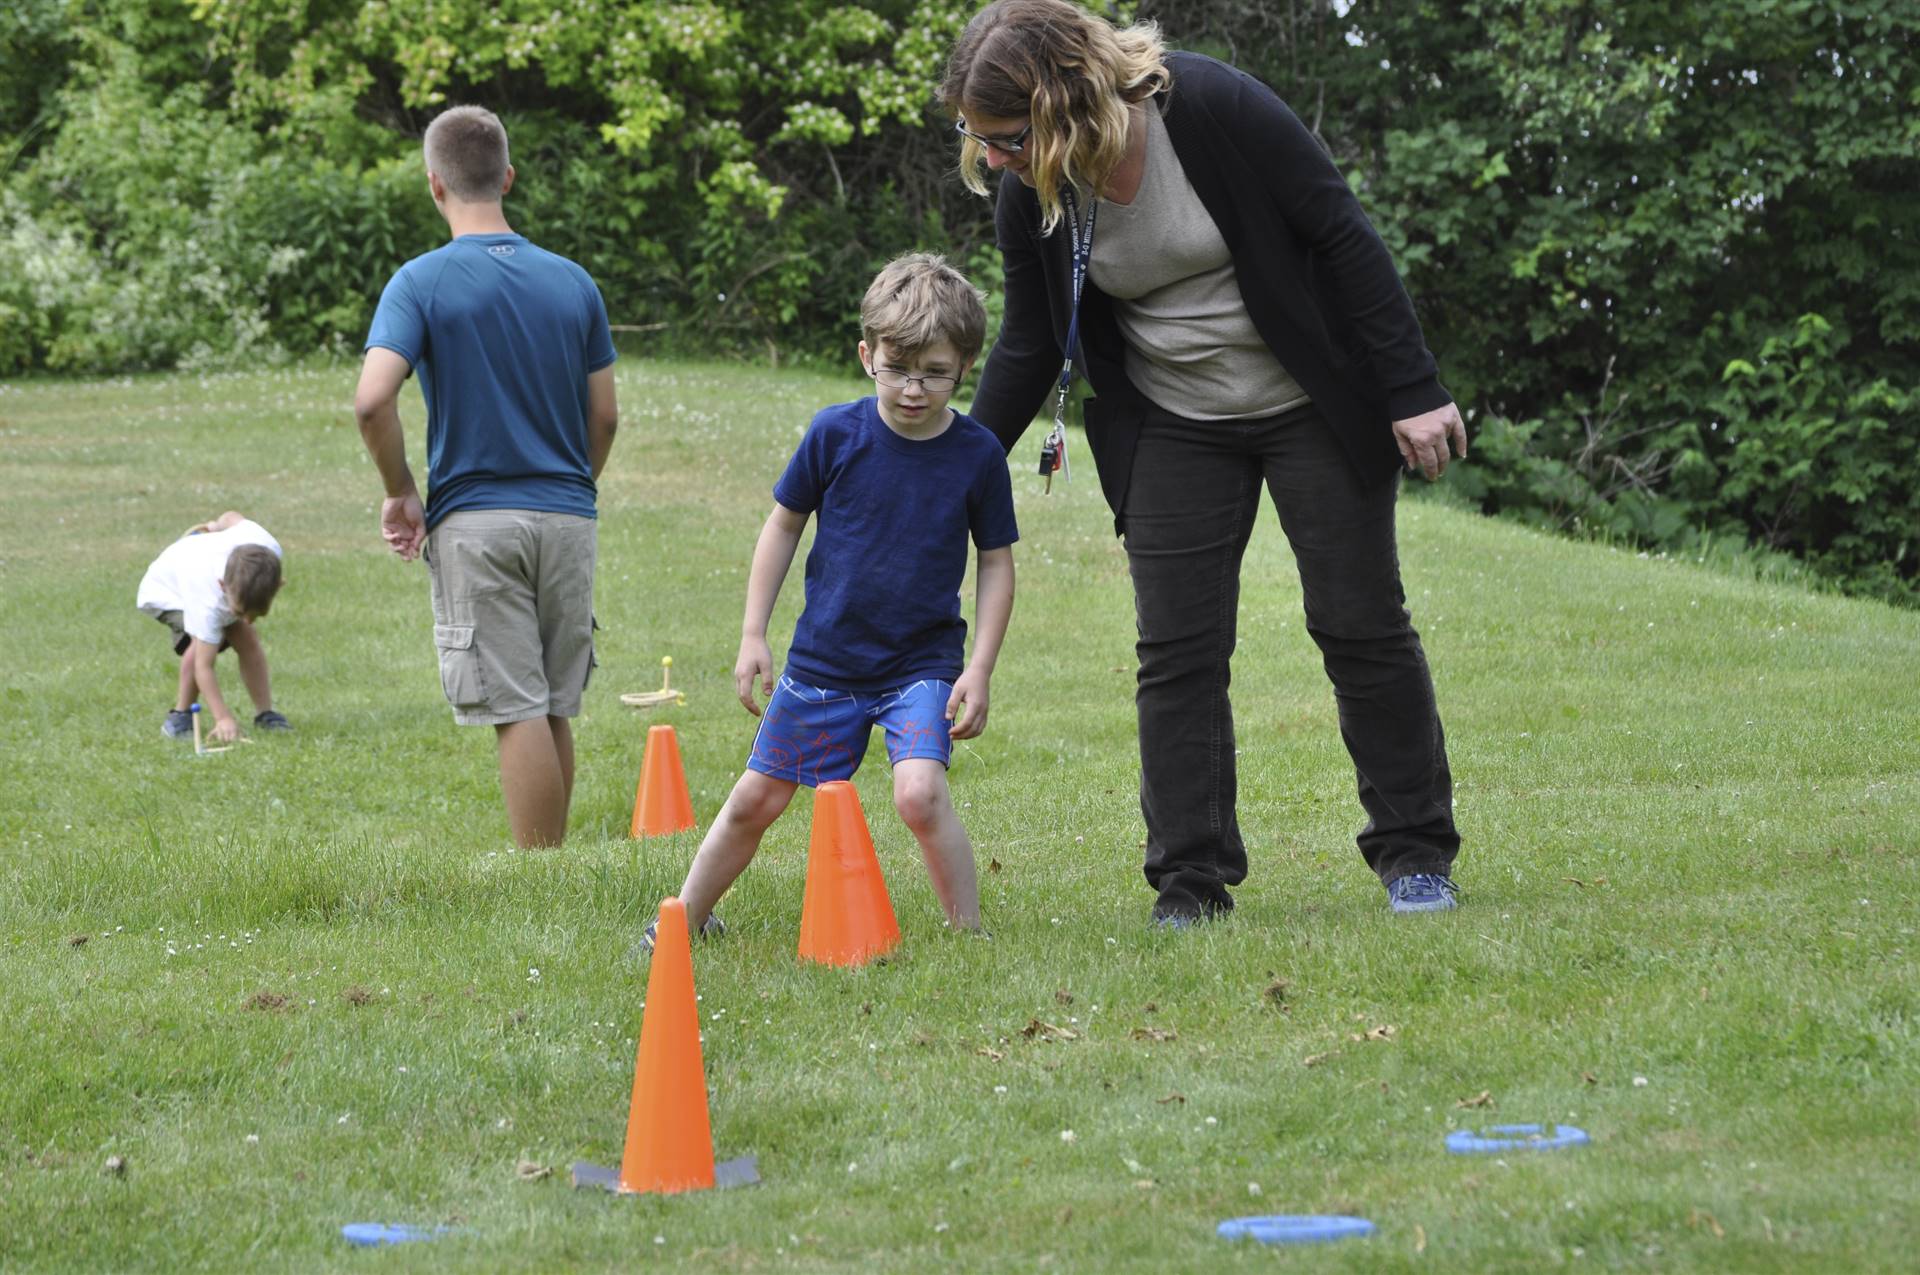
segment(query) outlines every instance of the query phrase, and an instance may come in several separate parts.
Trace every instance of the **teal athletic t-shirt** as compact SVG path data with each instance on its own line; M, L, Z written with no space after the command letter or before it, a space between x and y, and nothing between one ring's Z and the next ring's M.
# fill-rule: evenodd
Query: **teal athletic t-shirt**
M364 346L390 349L405 358L419 378L427 413L428 476L425 515L429 530L451 512L509 508L594 516L596 488L590 471L587 376L616 360L603 298L583 268L512 233L464 235L403 265L386 285Z

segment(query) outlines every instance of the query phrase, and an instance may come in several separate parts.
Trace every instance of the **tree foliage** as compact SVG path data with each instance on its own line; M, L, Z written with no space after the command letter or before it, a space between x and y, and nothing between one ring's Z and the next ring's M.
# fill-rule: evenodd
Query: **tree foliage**
M1472 0L1466 3L1199 3L1164 5L1163 20L1264 75L1321 131L1400 261L1451 389L1475 414L1476 462L1448 477L1485 508L1670 547L1727 535L1794 552L1881 596L1920 598L1920 512L1909 479L1920 471L1920 196L1920 9L1888 1L1726 0L1680 6L1636 0Z
M1680 7L1647 0L1168 0L1121 7L1161 21L1171 43L1222 55L1270 80L1328 144L1401 263L1450 387L1473 415L1476 458L1447 482L1488 510L1669 547L1728 537L1794 553L1866 592L1920 598L1915 391L1920 364L1920 10L1891 0L1719 0ZM13 0L0 30L0 237L19 269L0 272L0 369L100 370L270 356L276 349L355 348L392 266L444 236L421 183L418 137L434 111L457 100L494 105L508 122L519 176L508 210L517 227L593 269L618 323L649 329L664 348L799 358L842 354L870 270L905 247L943 247L995 291L988 207L953 180L951 141L930 100L948 45L975 6L948 0Z

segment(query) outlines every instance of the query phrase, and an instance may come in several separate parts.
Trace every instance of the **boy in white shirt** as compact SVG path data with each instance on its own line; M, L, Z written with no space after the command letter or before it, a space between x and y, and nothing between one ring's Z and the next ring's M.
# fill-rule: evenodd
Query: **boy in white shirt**
M268 664L253 622L266 614L282 584L281 546L264 528L233 510L194 527L160 554L144 575L137 594L136 607L168 627L181 662L176 704L162 723L162 735L178 739L192 734L191 705L198 699L215 720L210 737L218 743L238 739L241 727L220 692L214 669L216 654L232 647L256 712L253 723L262 730L290 730L290 722L272 707Z

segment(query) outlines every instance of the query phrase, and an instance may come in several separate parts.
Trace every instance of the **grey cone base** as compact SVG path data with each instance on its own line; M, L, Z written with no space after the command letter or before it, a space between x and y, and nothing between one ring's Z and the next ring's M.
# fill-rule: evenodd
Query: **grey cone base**
M715 1164L715 1189L723 1189L757 1184L761 1181L757 1169L757 1156L747 1155ZM595 1187L619 1193L619 1168L597 1165L587 1162L574 1162L571 1167L572 1185L576 1188Z

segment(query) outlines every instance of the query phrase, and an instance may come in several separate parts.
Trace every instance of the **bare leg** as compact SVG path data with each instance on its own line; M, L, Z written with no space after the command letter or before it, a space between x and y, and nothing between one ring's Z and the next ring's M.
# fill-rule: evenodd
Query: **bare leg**
M900 762L894 769L894 799L898 813L919 842L933 887L952 927L971 930L980 928L978 887L972 845L952 805L944 765L930 758L913 758Z
M568 718L549 715L547 721L553 738L554 748L561 772L563 791L563 807L570 810L570 805L575 773L573 742Z
M188 651L182 655L176 701L176 711L187 711L195 700L197 689L197 684L191 654L191 647Z
M777 779L749 769L740 777L700 846L679 895L685 906L690 933L697 934L716 903L754 858L767 827L786 809L797 787L796 782Z
M517 846L523 849L558 846L564 841L569 801L569 790L549 718L544 716L496 726L501 782L511 833Z
M240 673L257 714L272 710L269 669L257 631L250 622L240 621L228 629L226 636L237 657Z

